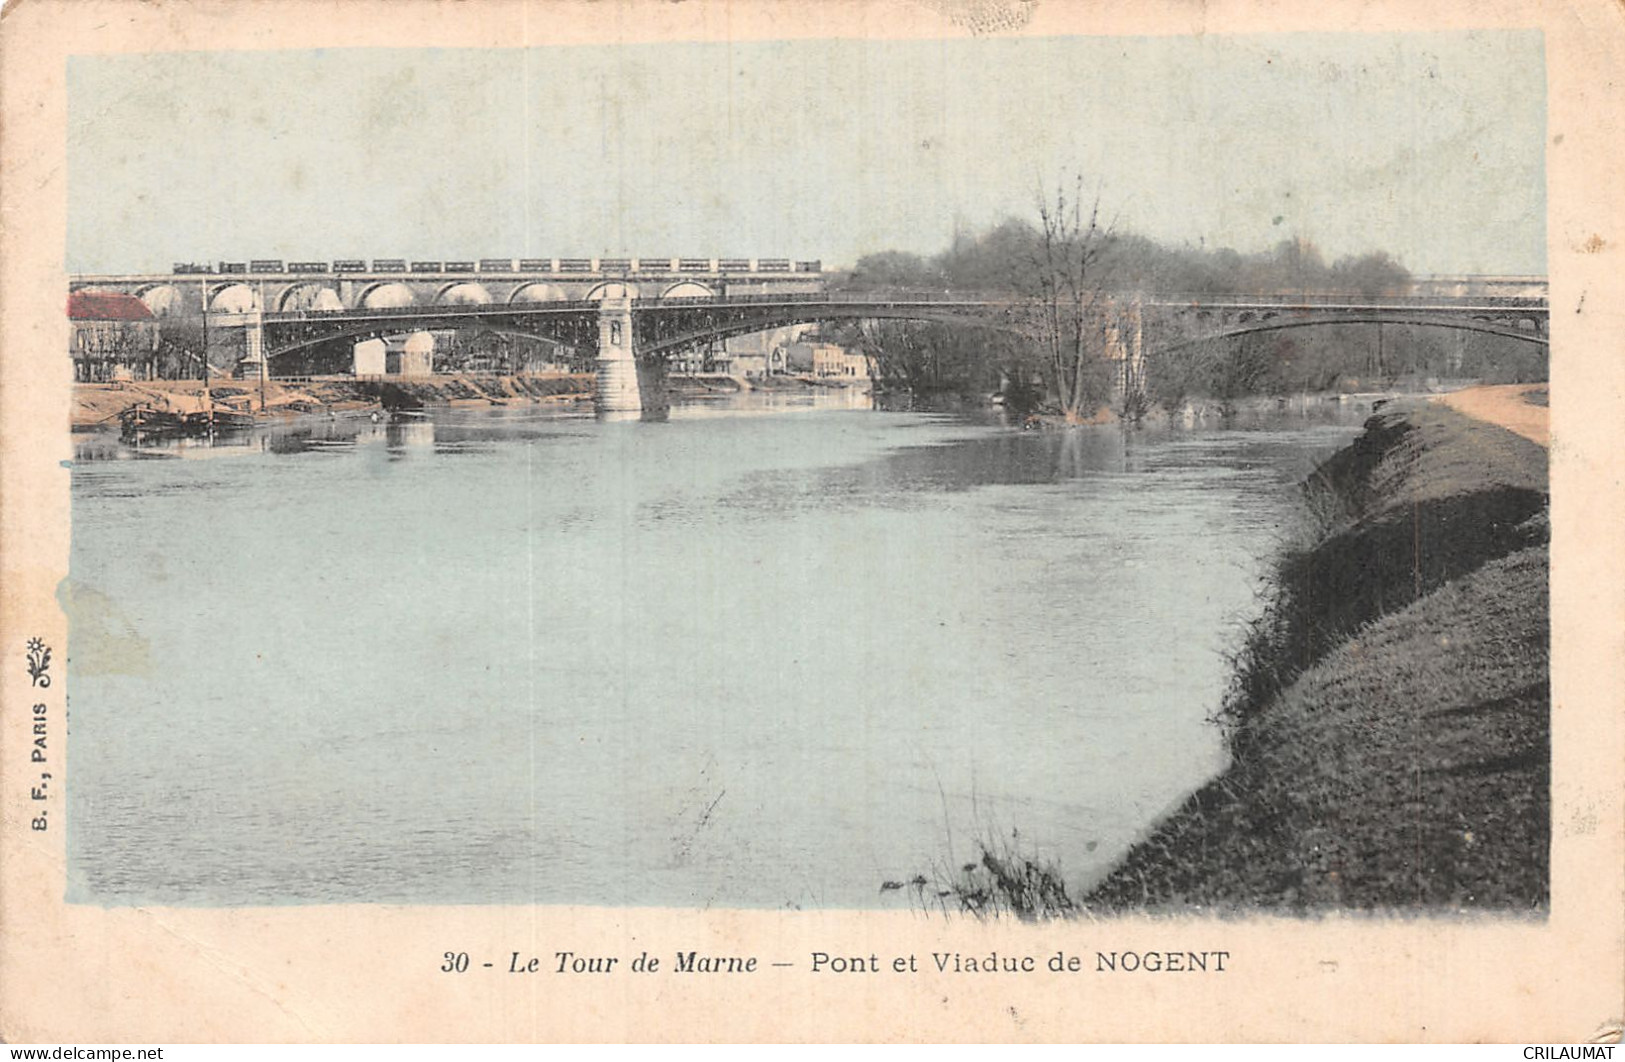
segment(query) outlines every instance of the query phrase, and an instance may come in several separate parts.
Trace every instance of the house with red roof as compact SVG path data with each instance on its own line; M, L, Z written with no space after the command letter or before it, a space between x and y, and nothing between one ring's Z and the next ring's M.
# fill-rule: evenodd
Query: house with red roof
M156 378L158 371L157 356L160 336L158 320L141 299L127 294L94 292L74 292L69 295L67 313L70 323L69 353L74 363L76 381L85 382Z

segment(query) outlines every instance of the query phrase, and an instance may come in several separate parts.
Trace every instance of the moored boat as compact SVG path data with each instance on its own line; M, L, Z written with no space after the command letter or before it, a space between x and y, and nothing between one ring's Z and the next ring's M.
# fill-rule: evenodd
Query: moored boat
M185 419L188 429L194 432L202 432L228 430L239 430L252 427L256 424L258 418L251 412L238 410L217 408L212 410L187 415Z
M258 420L252 412L217 406L206 399L190 401L172 397L166 402L167 408L150 405L133 407L120 413L121 435L128 441L140 441L146 439L209 435L218 432L247 429L255 425Z
M122 436L126 439L135 439L143 437L184 434L184 417L176 412L149 406L137 406L123 411L119 416Z

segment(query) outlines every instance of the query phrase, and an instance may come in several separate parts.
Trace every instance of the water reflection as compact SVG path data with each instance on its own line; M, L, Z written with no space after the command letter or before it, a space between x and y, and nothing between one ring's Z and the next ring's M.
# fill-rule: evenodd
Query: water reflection
M782 415L786 413L871 409L873 404L866 389L832 387L810 393L753 391L695 400L645 412L595 412L588 407L559 404L482 408L443 408L382 414L372 411L306 415L212 436L156 437L136 442L122 439L114 427L74 433L74 457L81 462L156 457L201 458L256 452L290 454L384 443L391 453L401 457L414 449L438 446L451 453L463 444L512 440L554 430L560 423L645 424L712 419Z
M97 436L76 439L69 674L74 712L69 881L73 900L98 903L525 902L702 906L877 906L883 880L904 880L1015 829L1077 884L1102 871L1154 818L1222 765L1223 745L1205 720L1227 680L1226 657L1292 502L1292 484L1357 424L1262 418L1244 430L1016 431L964 416L841 410L764 395L673 410L671 423L613 423L531 407L451 411L386 423L313 418L202 447L131 448Z

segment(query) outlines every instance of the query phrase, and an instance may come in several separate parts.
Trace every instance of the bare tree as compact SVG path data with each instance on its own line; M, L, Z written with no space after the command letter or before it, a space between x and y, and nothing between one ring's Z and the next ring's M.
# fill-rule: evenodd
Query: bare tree
M1068 422L1081 422L1109 400L1113 382L1108 357L1108 320L1111 308L1103 257L1115 238L1112 225L1101 222L1099 190L1086 202L1082 175L1075 177L1070 194L1064 184L1058 185L1052 197L1042 192L1036 197L1040 228L1026 284L1038 304L1038 336L1044 353L1046 379L1054 401Z

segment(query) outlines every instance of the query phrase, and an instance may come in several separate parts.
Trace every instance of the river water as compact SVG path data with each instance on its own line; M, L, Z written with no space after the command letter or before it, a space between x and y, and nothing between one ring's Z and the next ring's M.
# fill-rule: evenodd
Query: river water
M69 900L102 904L519 903L794 908L907 906L909 890L881 890L882 882L944 876L986 844L1052 862L1076 891L1100 875L1161 815L1224 765L1222 736L1207 720L1221 699L1241 625L1258 610L1260 581L1295 514L1295 481L1354 434L1359 414L1278 417L1227 429L1021 431L957 416L878 412L805 399L741 400L675 409L667 422L607 422L534 408L437 414L408 423L316 422L221 442L135 451L104 435L80 437L73 473L72 577L61 593L70 615Z

